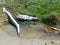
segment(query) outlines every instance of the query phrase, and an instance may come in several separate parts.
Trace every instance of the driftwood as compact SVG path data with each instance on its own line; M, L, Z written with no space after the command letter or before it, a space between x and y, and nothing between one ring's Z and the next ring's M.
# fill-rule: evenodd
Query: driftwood
M43 27L48 34L53 34L51 33L56 34L60 32L60 29L56 28L52 26L45 25L44 27Z
M4 8L6 7L3 7L3 12L7 14L8 17L10 22L16 27L16 31L18 35L20 32L19 24L17 22L13 17L11 13Z
M60 31L60 29L53 27L50 28L57 31Z
M35 17L27 15L19 14L20 15L16 16L17 19L24 20L38 20L38 17Z

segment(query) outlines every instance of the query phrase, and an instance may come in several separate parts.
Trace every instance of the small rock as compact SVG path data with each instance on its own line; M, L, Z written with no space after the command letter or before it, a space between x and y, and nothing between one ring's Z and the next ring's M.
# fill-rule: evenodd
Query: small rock
M44 44L47 45L47 43Z
M53 43L55 42L51 41L52 44L55 44Z

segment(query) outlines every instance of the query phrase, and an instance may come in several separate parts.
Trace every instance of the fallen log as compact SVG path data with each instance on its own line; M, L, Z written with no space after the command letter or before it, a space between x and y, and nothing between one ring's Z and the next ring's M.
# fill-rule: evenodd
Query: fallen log
M60 29L53 27L50 28L57 31L60 31Z

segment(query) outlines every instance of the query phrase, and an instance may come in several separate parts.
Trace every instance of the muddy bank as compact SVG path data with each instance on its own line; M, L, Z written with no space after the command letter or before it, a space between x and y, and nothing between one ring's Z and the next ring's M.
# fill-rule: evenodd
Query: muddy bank
M34 25L20 24L21 33L20 31L20 37L17 36L15 27L9 24L4 24L6 25L1 25L0 28L0 43L1 41L0 45L60 45L60 36L56 36L52 35L53 36L48 35L42 27L41 25Z
M56 34L51 35L47 34L45 30L43 29L41 25L30 25L24 24L20 24L20 30L21 28L20 37L18 38L23 39L50 39L60 40L59 37L60 39L60 36L58 34L54 35ZM0 29L7 34L12 37L18 37L16 33L16 31L15 27L11 26L13 25L8 24L6 25L4 25L0 26Z

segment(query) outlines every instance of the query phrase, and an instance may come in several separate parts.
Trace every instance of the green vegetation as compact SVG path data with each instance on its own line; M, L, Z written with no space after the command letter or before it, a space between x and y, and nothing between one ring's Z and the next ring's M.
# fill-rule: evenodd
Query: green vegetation
M42 23L52 26L56 25L57 19L54 15L49 16L48 18L48 16L44 18L42 18Z
M39 19L40 21L43 17L45 20L45 17L52 15L56 16L59 20L60 18L60 0L2 0L2 4L0 4L0 8L5 7L14 14L21 13L34 16L37 16Z

